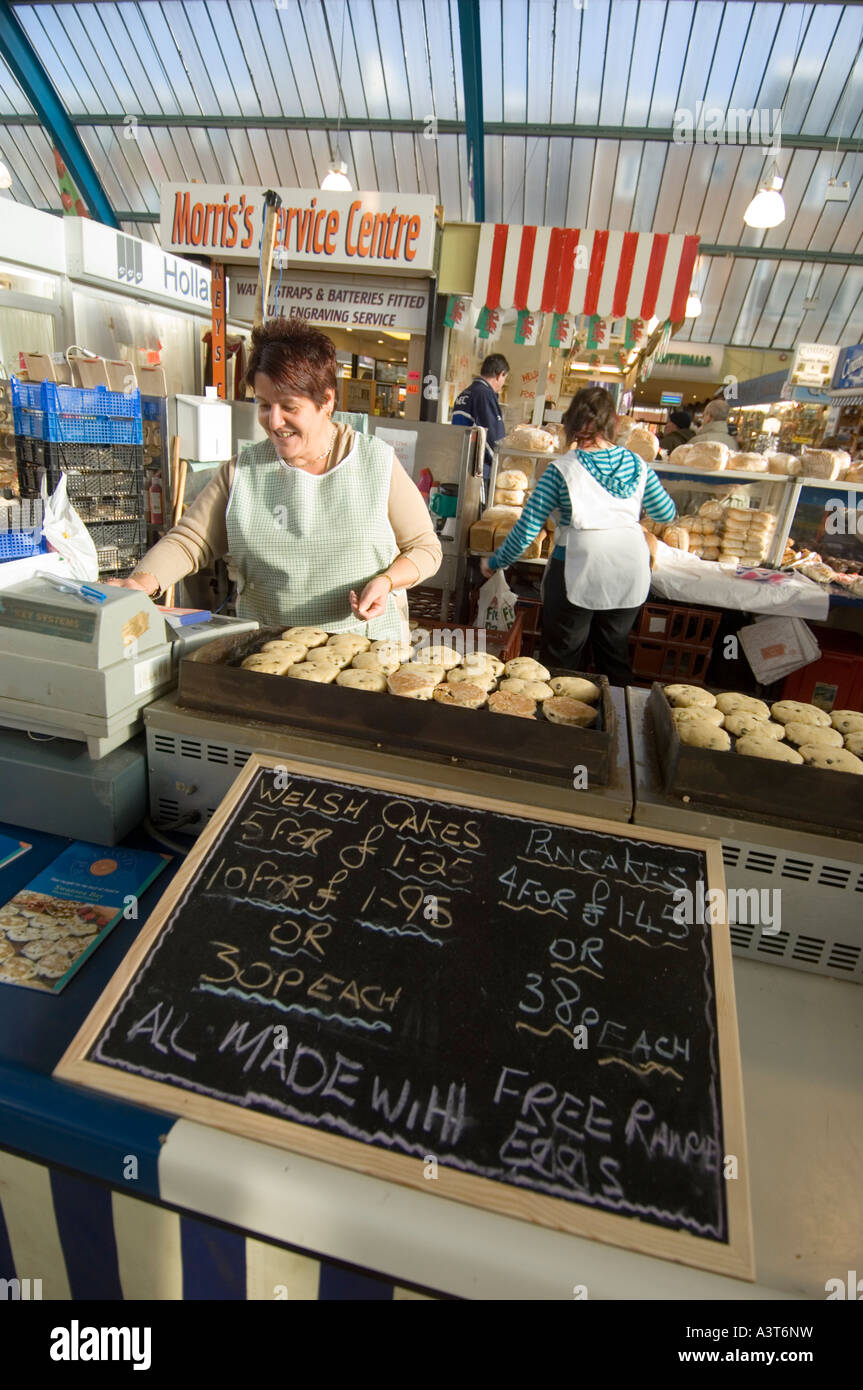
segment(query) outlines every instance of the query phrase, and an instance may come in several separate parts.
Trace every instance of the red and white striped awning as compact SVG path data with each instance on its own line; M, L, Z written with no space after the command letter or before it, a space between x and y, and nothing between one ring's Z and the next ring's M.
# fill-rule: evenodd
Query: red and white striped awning
M572 314L597 314L603 317L683 320L700 238L692 235L626 232L496 224L482 224L473 292L474 306Z

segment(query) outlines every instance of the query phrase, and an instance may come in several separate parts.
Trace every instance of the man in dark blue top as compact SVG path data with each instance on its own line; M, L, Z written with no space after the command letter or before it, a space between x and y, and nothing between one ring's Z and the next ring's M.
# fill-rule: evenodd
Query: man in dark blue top
M509 365L505 357L500 354L492 354L483 361L480 374L456 400L451 421L453 425L468 426L480 426L486 429L487 433L483 472L485 488L487 494L495 443L504 437L506 431L498 399L499 393L509 373Z

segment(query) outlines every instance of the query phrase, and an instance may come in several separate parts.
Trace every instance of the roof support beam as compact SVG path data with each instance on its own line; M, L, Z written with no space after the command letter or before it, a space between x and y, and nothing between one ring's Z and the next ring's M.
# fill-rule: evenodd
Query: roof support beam
M699 243L698 254L710 257L731 257L741 259L749 259L798 262L803 264L812 263L828 265L863 266L863 254L833 252L802 249L726 244L715 244Z
M471 174L475 221L482 223L485 219L484 140L479 0L458 0L458 8L469 168Z
M165 115L161 114L138 114L138 128L241 130L270 130L335 131L338 124L342 130L394 134L423 134L428 122L424 120L394 120L379 118L345 118L313 117ZM654 127L548 124L482 120L482 129L486 135L559 139L622 140L672 144L680 140L671 128ZM837 139L828 135L793 134L783 130L781 149L824 150L859 153L860 137L845 136ZM118 113L72 117L70 121L74 127L112 127L122 131L129 115ZM0 114L0 126L29 126L43 123L34 115ZM468 126L465 121L437 119L438 134L464 135ZM697 141L711 145L713 141ZM753 144L759 146L759 136Z
M848 266L863 266L863 254L817 251L806 248L795 248L699 243L698 256L717 257L729 256L744 259L783 261ZM160 222L160 212L125 210L116 210L115 215L120 223L138 222L144 224L154 224ZM57 214L62 212L61 208L43 208L39 211Z
M92 216L111 227L118 226L108 198L76 129L8 0L0 0L0 51L36 113L38 122L44 127L50 139L59 151Z

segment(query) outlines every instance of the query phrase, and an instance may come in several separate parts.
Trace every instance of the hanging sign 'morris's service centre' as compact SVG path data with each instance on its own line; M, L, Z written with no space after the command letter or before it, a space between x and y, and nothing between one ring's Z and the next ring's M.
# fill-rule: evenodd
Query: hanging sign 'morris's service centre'
M435 203L434 197L372 192L334 192L322 190L277 189L283 203L277 214L276 248L283 248L290 265L314 264L318 267L362 269L372 267L428 274L433 266ZM160 242L166 250L207 254L221 260L258 262L266 187L192 184L162 184Z

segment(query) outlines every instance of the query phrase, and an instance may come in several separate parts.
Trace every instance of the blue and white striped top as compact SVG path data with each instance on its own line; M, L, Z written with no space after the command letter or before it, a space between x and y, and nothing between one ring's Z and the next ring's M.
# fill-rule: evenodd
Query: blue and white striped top
M632 495L637 488L642 468L647 474L643 498L643 509L654 521L669 522L676 516L675 503L663 487L655 471L638 456L624 448L617 446L608 449L594 451L576 450L578 460L609 493L624 498ZM496 570L515 563L523 551L535 538L552 512L558 510L561 525L566 526L571 523L571 506L567 484L555 463L550 463L531 494L520 518L501 545L488 560L489 568ZM565 546L559 544L553 551L554 558L565 559Z

